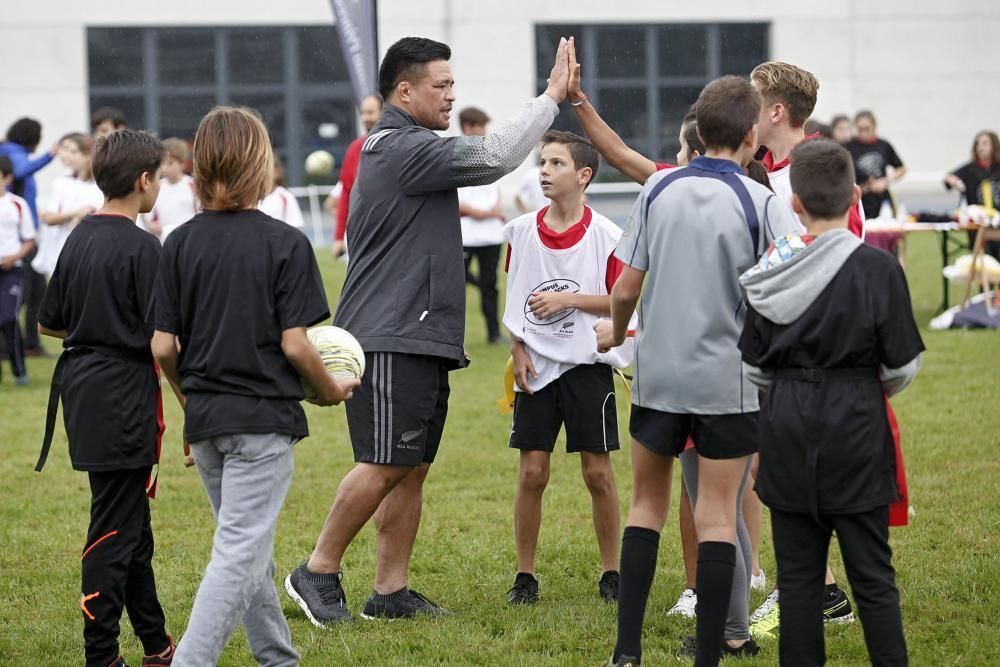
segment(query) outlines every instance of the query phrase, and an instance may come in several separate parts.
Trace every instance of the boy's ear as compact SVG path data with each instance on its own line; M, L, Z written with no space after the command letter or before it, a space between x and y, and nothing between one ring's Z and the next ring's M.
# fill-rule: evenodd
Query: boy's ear
M154 176L147 171L142 172L137 180L137 188L139 192L144 192L148 190L152 182L152 176Z
M578 170L578 180L581 185L589 185L593 177L593 171L591 167L588 166Z
M804 206L802 204L801 200L797 194L793 193L792 200L792 208L796 215L802 216L805 212ZM853 202L856 206L857 201ZM858 190L857 186L854 190Z

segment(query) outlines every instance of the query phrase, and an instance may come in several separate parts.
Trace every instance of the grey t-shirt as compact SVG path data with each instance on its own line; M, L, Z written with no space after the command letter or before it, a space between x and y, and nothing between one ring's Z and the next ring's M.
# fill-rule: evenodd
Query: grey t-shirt
M627 265L647 273L640 303L632 402L636 405L666 412L704 414L732 414L759 410L756 387L744 376L738 344L746 309L738 279L773 239L799 229L770 190L746 177L736 162L699 156L689 166L659 172L649 179L640 193L615 255Z

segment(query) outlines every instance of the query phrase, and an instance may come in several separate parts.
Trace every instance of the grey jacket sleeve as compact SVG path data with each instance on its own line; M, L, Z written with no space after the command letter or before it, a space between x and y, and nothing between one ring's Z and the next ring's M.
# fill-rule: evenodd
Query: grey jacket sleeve
M879 378L883 388L887 397L891 397L900 392L908 386L916 376L920 365L920 355L917 355L907 364L899 368L891 369L883 365L880 366L879 373Z
M744 374L751 382L762 390L767 391L773 380L773 371L769 371L743 362L742 365Z
M527 157L558 114L558 105L544 93L529 102L519 114L486 136L465 136L441 138L428 132L424 137L425 144L410 147L402 165L400 186L406 194L414 195L448 189L492 183L518 167Z

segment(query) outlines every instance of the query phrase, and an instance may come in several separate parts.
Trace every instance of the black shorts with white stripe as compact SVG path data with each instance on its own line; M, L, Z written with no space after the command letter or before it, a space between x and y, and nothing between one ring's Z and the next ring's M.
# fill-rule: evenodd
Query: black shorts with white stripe
M356 462L413 466L434 461L439 447L447 414L450 389L448 379L448 360L436 357L392 352L366 352L366 371L359 387L354 390L353 398L345 403L349 431Z
M612 367L601 363L574 367L543 388L530 395L520 392L516 393L512 428L509 441L510 448L531 451L553 451L561 427L565 424L567 453L584 452L601 453L620 449Z

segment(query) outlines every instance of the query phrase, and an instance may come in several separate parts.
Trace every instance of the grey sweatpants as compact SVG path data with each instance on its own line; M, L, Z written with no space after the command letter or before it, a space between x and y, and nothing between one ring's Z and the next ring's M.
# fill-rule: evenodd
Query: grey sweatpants
M292 646L290 632L282 610L274 583L273 542L277 519L290 485L294 465L292 451L295 439L287 435L269 434L239 434L222 436L191 444L192 455L207 492L217 522L211 558L196 596L187 627L178 645L173 664L177 667L214 667L237 626L243 624L252 653L259 664L276 667L298 666L299 656Z
M728 640L745 640L750 638L749 627L749 590L752 562L752 553L749 535L743 517L742 508L744 492L750 469L749 459L740 484L737 500L737 538L736 561L729 607L724 638ZM698 452L692 448L684 451L680 456L683 481L688 492L693 511L697 500L698 486Z

